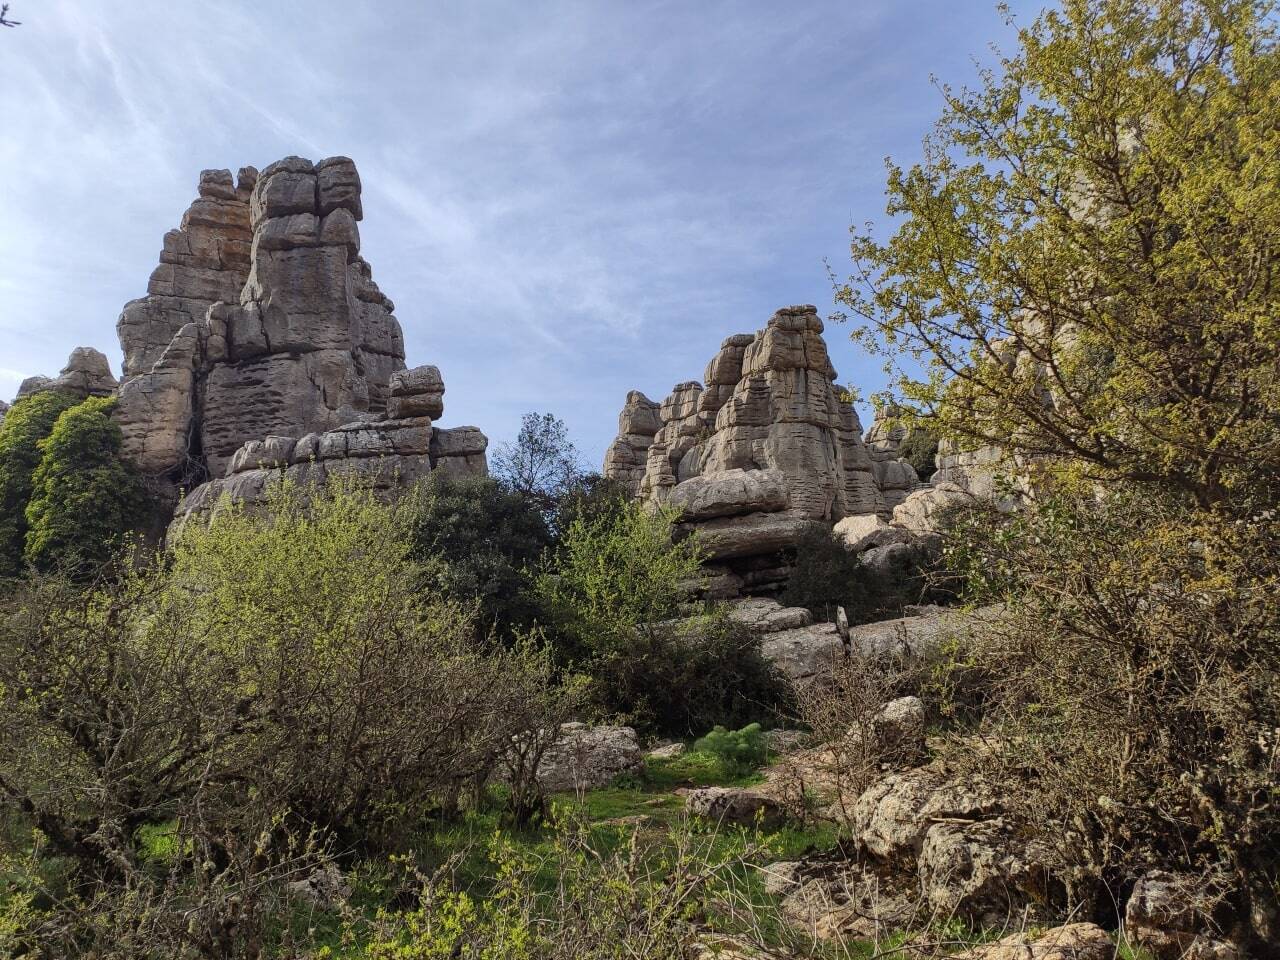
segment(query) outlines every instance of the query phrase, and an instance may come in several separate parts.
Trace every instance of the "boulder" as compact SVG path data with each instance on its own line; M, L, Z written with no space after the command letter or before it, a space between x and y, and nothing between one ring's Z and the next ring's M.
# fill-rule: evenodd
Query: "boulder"
M1219 898L1210 891L1201 877L1164 870L1152 870L1139 878L1125 906L1125 935L1130 942L1145 948L1158 960L1177 960L1188 958L1232 960L1243 955L1235 946L1219 938L1212 919Z
M785 513L756 513L742 516L715 518L701 523L681 526L681 530L686 534L696 534L700 546L709 559L727 559L775 553L794 545L807 531L821 527L812 521L798 518Z
M860 552L864 539L878 532L891 529L887 521L881 516L877 514L862 514L843 518L836 523L833 528L833 535L855 552Z
M965 783L949 780L940 770L926 767L887 775L869 787L856 801L851 812L851 830L860 847L872 856L884 861L914 860L922 850L927 834L937 818L982 819L996 814L1000 808L997 798L988 785L978 782Z
M576 722L562 725L560 736L544 755L537 774L538 782L549 792L580 791L604 787L621 774L637 774L643 770L643 756L635 730L627 726L589 726Z
M940 520L948 509L973 501L972 495L954 483L939 480L932 486L915 491L905 498L893 511L892 524L915 534L929 534L938 532Z
M865 735L872 737L874 754L884 762L900 766L908 766L920 762L925 754L925 733L926 717L923 702L916 696L906 696L891 701L879 710L873 718ZM848 737L861 740L865 733L856 729L849 732Z
M73 350L58 377L54 378L35 376L24 379L20 385L17 394L19 398L41 392L50 391L68 394L82 399L91 396L108 396L114 393L118 387L118 382L111 372L108 360L104 354L94 348L81 346Z
M1052 875L1048 865L1048 850L1042 845L1019 838L1002 818L974 822L937 822L928 827L917 858L921 886L927 903L937 916L961 917L977 925L1000 926L1011 916L1048 915L1049 905L1056 899Z
M994 943L982 945L956 955L956 960L1114 960L1117 954L1116 947L1111 938L1101 927L1089 922L1079 922L1056 927L1038 935L1028 932L1014 933Z
M779 471L731 469L720 473L694 477L678 484L669 492L667 504L679 511L680 520L687 522L756 513L767 513L785 510L788 504L787 478Z
M794 683L820 682L831 677L834 665L846 656L845 644L836 625L828 622L765 634L761 647L762 655L775 665L784 676Z
M727 787L705 787L691 790L685 796L686 808L691 814L718 823L772 830L777 829L785 824L787 818L784 810L774 799L762 793L745 788Z
M750 598L737 601L729 605L728 616L733 620L746 626L750 631L760 634L768 634L812 625L812 615L807 609L798 607L786 608L775 600L764 598Z

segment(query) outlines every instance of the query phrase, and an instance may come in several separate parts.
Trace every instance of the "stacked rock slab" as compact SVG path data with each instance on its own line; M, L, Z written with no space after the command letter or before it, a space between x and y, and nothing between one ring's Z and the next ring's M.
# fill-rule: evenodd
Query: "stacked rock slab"
M894 405L883 405L877 408L872 426L867 432L864 441L872 462L876 480L887 509L892 510L920 485L919 477L914 467L900 456L902 446L909 434L909 428L896 419L901 413Z
M117 412L126 454L145 473L179 482L223 475L234 453L248 441L270 435L293 436L330 429L387 409L392 374L404 368L403 338L392 304L373 283L369 266L359 255L360 179L349 158L331 158L317 163L291 156L261 171L244 168L234 185L228 170L202 173L199 194L176 231L170 231L146 297L127 304L118 324L126 375Z
M118 382L111 372L108 358L98 350L88 347L78 347L73 350L58 377L33 376L22 380L17 393L18 398L46 391L60 392L82 399L92 396L109 396L117 390ZM0 403L0 419L7 408L7 404Z
M785 582L787 566L783 555L807 530L851 515L887 512L854 408L834 385L835 375L822 335L823 325L813 305L779 309L760 332L729 337L706 369L703 383L679 383L658 409L658 427L646 449L643 475L634 489L641 500L677 508L685 533L696 529L718 591L753 593L778 589ZM621 434L605 463L605 475L629 484L635 482L635 460L612 455L621 446L640 449ZM639 396L631 393L620 426Z
M370 415L328 431L308 433L301 437L271 436L246 443L233 454L225 477L200 485L184 500L174 528L179 529L190 517L207 516L228 500L253 508L266 500L274 483L284 480L303 490L337 477L355 477L377 492L392 493L410 487L435 470L454 476L485 475L487 438L477 427L466 426L449 429L435 428L432 418L443 415L443 384L437 367L425 366L395 373L390 384L390 414Z
M637 495L645 473L648 450L662 425L660 417L660 405L651 400L639 391L630 391L618 420L618 435L606 452L603 475L625 486L632 497Z

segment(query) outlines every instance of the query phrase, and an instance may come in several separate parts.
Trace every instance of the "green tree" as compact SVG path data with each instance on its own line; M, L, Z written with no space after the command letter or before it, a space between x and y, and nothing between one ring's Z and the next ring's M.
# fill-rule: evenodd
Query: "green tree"
M40 441L49 435L60 415L78 402L75 397L61 392L43 391L17 399L0 424L0 576L13 576L20 572L27 526L26 509L32 493L32 478L41 461Z
M140 478L121 458L121 429L109 418L116 400L94 397L62 411L48 436L37 444L43 457L32 476L31 495L25 511L28 528L25 537L24 559L33 569L46 570L63 563L95 568L115 555L122 539L141 521L146 500Z
M908 169L889 163L889 211L899 226L885 243L866 230L853 234L854 275L838 294L848 313L863 320L858 336L891 359L916 356L926 364L925 375L898 370L897 389L939 434L971 446L994 444L1086 481L1126 479L1176 488L1205 507L1263 488L1274 491L1280 474L1280 321L1275 259L1280 248L1280 56L1269 0L1069 0L1018 31L1019 51L984 73L977 89L942 88L946 109L924 145L924 160Z
M666 509L653 512L632 502L572 521L554 557L548 558L538 575L537 587L562 657L590 677L590 695L599 714L622 717L644 731L684 736L721 724L738 727L756 720L772 718L787 698L786 686L761 653L759 639L726 616L723 605L690 605L688 587L701 576L701 554L694 538L675 540L675 513Z
M553 512L561 498L576 487L585 472L578 451L570 439L564 421L550 413L528 413L523 416L520 431L515 441L501 444L495 449L491 464L493 476L528 499L549 515Z
M524 496L490 478L451 478L433 475L422 489L411 524L415 558L427 567L427 575L437 587L456 599L480 602L479 626L486 631L495 627L500 635L509 639L536 620L539 608L532 584L533 572L552 539L542 513Z

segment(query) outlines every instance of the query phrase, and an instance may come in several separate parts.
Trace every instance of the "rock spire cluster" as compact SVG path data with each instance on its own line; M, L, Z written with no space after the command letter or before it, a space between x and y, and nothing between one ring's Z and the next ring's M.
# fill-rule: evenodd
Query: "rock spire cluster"
M403 485L438 467L461 473L486 473L485 436L473 426L444 431L433 424L443 413L444 383L435 366L406 369L403 334L391 300L381 292L360 252L361 181L353 160L341 156L313 162L290 156L263 169L207 170L200 174L198 194L175 229L168 232L145 296L127 303L116 326L124 357L122 380L117 384L102 353L79 347L58 379L31 378L19 393L51 389L118 397L114 416L122 431L124 455L160 490L190 489L187 510L223 494L259 496L272 471L319 476L342 471L375 474L383 485Z
M605 458L604 475L625 484L640 500L675 507L686 530L696 529L710 558L709 568L725 593L774 589L786 580L786 564L777 554L793 546L806 530L857 515L887 515L893 509L879 483L876 463L864 443L856 410L838 387L815 306L780 308L758 333L729 336L706 368L703 382L679 383L659 406L639 392L629 393L619 420L619 433Z

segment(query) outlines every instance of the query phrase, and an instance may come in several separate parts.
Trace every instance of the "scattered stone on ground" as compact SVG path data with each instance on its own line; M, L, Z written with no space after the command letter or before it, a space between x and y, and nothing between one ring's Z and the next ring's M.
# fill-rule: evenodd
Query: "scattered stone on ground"
M1078 922L1054 928L1038 935L1022 932L1013 934L993 943L976 947L957 955L957 960L1115 960L1116 948L1110 936L1094 923Z
M719 823L750 827L759 826L765 830L777 829L787 821L787 815L782 806L771 797L749 788L712 786L688 790L685 794L686 809L692 814Z
M580 791L605 787L621 774L639 774L643 769L643 755L635 730L627 726L594 726L575 722L562 725L560 738L547 750L538 771L538 782L549 792Z

